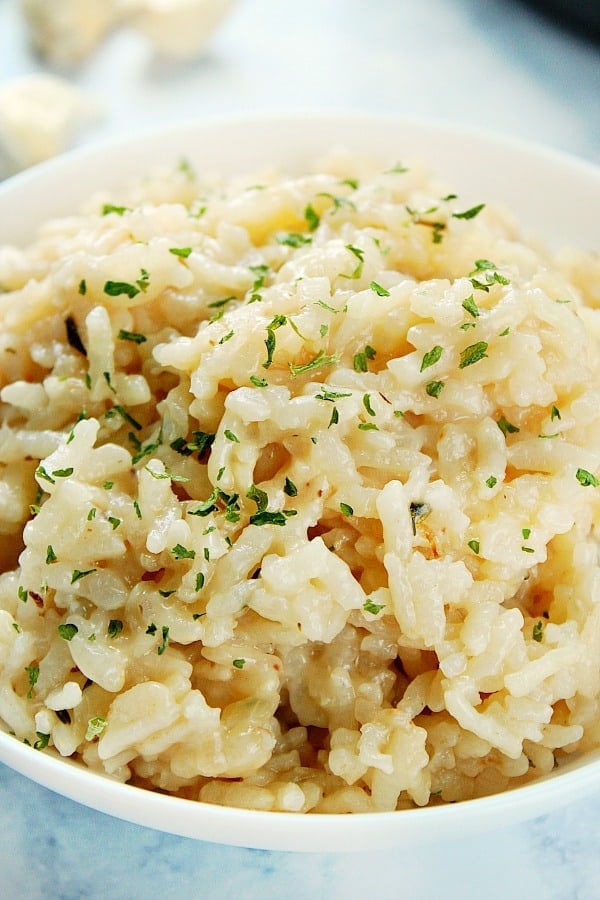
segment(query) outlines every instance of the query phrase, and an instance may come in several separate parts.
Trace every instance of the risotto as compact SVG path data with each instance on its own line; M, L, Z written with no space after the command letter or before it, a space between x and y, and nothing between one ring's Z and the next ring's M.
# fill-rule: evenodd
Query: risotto
M320 813L386 811L473 798L529 782L574 755L600 746L600 573L597 523L600 500L599 258L576 250L552 255L523 235L509 215L459 198L415 165L381 170L362 160L339 155L299 178L270 172L236 180L198 177L189 164L144 178L117 196L96 196L81 214L45 224L32 246L0 248L0 716L7 730L36 750L68 756L114 779L193 800L265 810Z

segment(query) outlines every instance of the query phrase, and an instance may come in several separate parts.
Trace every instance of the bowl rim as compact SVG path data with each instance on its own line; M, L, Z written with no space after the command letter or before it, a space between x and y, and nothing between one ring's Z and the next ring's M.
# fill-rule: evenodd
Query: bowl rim
M456 836L459 820L461 837L513 823L551 811L600 789L600 751L587 760L571 761L559 772L497 794L451 804L391 812L309 815L230 808L179 798L124 784L53 753L36 751L4 732L0 732L0 761L43 786L94 809L140 825L191 838L258 849L319 852L367 851L423 843ZM29 234L36 217L47 218L33 202L45 185L73 181L66 205L74 212L74 203L83 202L90 194L89 179L103 171L114 186L130 179L140 158L166 162L165 153L169 144L184 144L192 136L212 135L215 141L248 130L255 135L259 131L288 141L312 128L325 133L357 134L366 128L388 134L417 132L421 141L444 141L454 149L468 147L471 153L506 156L523 163L524 171L530 174L541 166L543 180L549 170L590 189L600 208L600 166L564 152L517 138L437 120L401 117L391 114L321 111L212 117L139 130L125 137L113 137L69 152L9 178L0 185L0 220L3 208L9 212L18 201L30 211L24 233ZM63 210L65 197L53 196L50 203ZM597 241L600 245L600 225L596 225ZM302 147L309 146L314 135Z

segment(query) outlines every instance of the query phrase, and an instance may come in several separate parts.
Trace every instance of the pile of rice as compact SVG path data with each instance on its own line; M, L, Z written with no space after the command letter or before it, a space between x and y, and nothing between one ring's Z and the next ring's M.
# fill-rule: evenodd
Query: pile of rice
M39 751L49 747L115 779L194 800L259 809L326 813L392 810L481 796L531 781L571 756L600 746L600 570L597 526L600 498L599 258L574 251L554 257L525 241L510 217L453 196L417 167L376 171L362 160L338 156L306 176L201 181L187 164L142 180L119 196L95 197L82 215L45 224L32 247L0 249L0 716L10 732Z

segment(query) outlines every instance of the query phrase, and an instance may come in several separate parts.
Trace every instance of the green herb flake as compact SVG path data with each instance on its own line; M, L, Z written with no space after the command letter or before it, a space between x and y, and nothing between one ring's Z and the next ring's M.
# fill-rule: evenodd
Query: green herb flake
M78 633L78 628L75 624L69 623L64 624L58 624L58 633L61 638L67 641L71 641L74 636Z
M373 615L378 615L379 612L384 608L384 604L378 604L374 603L371 599L367 599L363 605L363 610Z
M519 427L511 423L503 416L495 422L505 436L508 434L518 433L520 431Z
M428 383L425 387L426 393L433 398L438 398L444 388L444 382L437 380Z
M397 162L391 169L385 170L383 174L401 174L405 173L410 170L400 162Z
M153 635L157 632L157 627L155 623L150 623L147 628L145 633L149 635Z
M37 738L39 739L34 742L33 747L36 750L42 750L49 746L50 736L51 735L36 731Z
M460 354L459 368L462 369L478 362L487 357L488 342L480 341L465 348Z
M111 214L115 214L119 216L123 216L127 212L131 211L130 207L124 206L119 206L108 203L103 205L102 210L102 217Z
M535 552L534 548L533 548L526 546L521 546L521 551L527 553L532 554Z
M169 248L169 252L173 255L180 258L187 259L191 255L192 251L191 247L178 248L174 247L175 248Z
M110 619L108 626L107 633L110 638L115 638L122 632L123 628L123 621L116 619Z
M120 329L117 336L119 340L128 341L135 343L139 345L147 341L147 337L143 334L135 332L131 332L124 329Z
M55 484L55 479L50 476L44 467L40 465L36 468L35 475L39 478L45 480L52 484Z
M358 430L365 431L372 431L379 430L378 426L375 423L369 422L365 423L358 423Z
M343 515L347 517L354 515L353 507L346 503L340 501L340 510Z
M366 373L368 370L368 360L371 360L375 358L376 352L370 345L366 345L364 350L354 355L353 360L354 371Z
M33 695L33 690L39 678L39 666L34 665L32 666L25 667L25 671L28 673L28 677L29 689L27 695L27 699L31 699Z
M109 280L105 282L103 290L106 295L113 297L124 295L132 299L140 293L140 289L135 285L130 283Z
M256 503L258 512L261 512L267 509L268 505L268 496L266 492L260 489L253 484L247 492L246 497Z
M308 236L298 233L288 233L283 235L278 236L277 240L279 244L294 248L298 248L306 245L312 243L312 238Z
M462 306L469 314L475 318L480 317L480 311L474 299L473 295L471 295L462 301Z
M339 399L350 397L352 396L352 393L345 393L326 390L328 389L323 388L323 390L315 395L316 400L317 399L333 402Z
M429 503L425 502L411 502L409 506L409 511L411 519L413 535L417 535L416 526L418 522L426 518L431 512L431 507Z
M268 382L266 380L253 375L249 379L254 386L258 388L264 388L268 386Z
M24 587L20 586L19 585L17 592L18 597L22 602L26 602L28 598L28 592Z
M497 479L494 475L490 475L486 481L486 486L491 489L492 488L497 484Z
M534 625L532 631L532 636L533 640L539 643L543 640L543 620L538 620Z
M85 279L81 279L79 283L78 290L79 295L81 296L85 296L87 292L87 284Z
M467 542L469 547L473 552L474 553L478 555L480 551L480 544L479 540L475 539L473 539Z
M306 207L304 211L304 217L306 221L309 232L314 232L318 227L320 222L320 218L314 209L314 207L309 203Z
M285 525L287 520L286 515L282 512L272 512L265 510L252 515L249 518L249 523L258 526L269 525L269 524L281 526Z
M189 559L194 559L196 555L195 550L186 548L178 542L171 550L172 554L176 560Z
M306 363L297 365L290 363L288 364L291 376L296 377L307 373L316 369L334 365L338 362L339 358L336 354L327 355L322 349L313 359Z
M341 275L341 277L352 279L358 279L361 277L364 265L364 253L365 251L351 244L346 244L345 248L355 256L358 261L358 263L350 275Z
M51 475L56 478L63 478L72 475L74 471L73 467L66 467L68 468L53 470Z
M103 483L103 488L106 490L111 490L114 485L114 481L113 481L108 480Z
M232 442L236 443L240 443L239 438L230 430L225 428L224 433L225 438Z
M439 345L435 345L432 349L424 354L419 371L421 372L437 363L440 359L444 349Z
M371 281L369 286L371 290L375 292L378 296L383 297L390 297L390 292L375 281Z
M112 516L108 516L108 521L111 525L114 531L115 530L120 526L122 520L116 517Z
M596 487L600 486L600 482L597 477L588 471L582 468L578 468L576 472L576 477L578 482L583 486L589 486Z
M295 484L286 476L285 481L284 487L283 489L285 494L290 497L294 497L297 496L298 490Z
M330 420L328 424L328 428L332 427L331 426L339 423L339 411L335 405L332 410Z
M204 586L205 582L205 575L201 572L196 573L195 588L197 592L201 590Z
M93 568L89 570L78 570L76 569L72 572L71 581L70 583L73 584L85 577L97 571Z
M53 545L48 545L46 555L46 564L51 564L57 562L57 556L52 546Z
M453 218L465 220L469 220L474 218L485 208L485 203L482 203L462 212L454 213L451 214Z
M107 718L100 716L89 718L87 725L87 729L85 737L85 741L91 741L102 733L106 727L107 723Z
M553 405L551 409L551 421L554 421L556 419L561 420L561 415L560 411L556 405Z
M168 646L169 642L169 626L162 626L162 641L160 645L157 649L158 656L163 655L166 650Z
M230 340L234 335L234 330L232 330L226 334L222 337L220 339L218 342L219 345L222 345Z
M274 331L283 326L287 323L287 317L284 315L276 315L267 327L267 337L265 341L265 345L267 349L267 359L263 366L265 368L269 368L273 361L273 356L276 344L276 340Z
M243 669L245 664L246 660L242 658L237 658L232 661L232 664L235 668L239 669Z
M499 333L499 336L506 336L508 335L510 331L510 327L508 325L503 331Z
M363 395L362 401L365 409L369 415L374 417L376 414L372 407L371 402L371 395L367 393Z

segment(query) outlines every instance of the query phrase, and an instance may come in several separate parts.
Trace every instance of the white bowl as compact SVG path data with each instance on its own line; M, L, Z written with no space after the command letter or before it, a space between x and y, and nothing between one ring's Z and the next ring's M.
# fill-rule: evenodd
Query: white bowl
M555 247L570 243L589 250L600 248L600 169L557 152L479 132L470 132L443 125L366 116L325 116L315 117L217 121L184 125L69 154L24 173L0 185L0 243L23 243L33 238L39 225L49 218L73 212L97 189L113 189L159 164L175 164L183 155L195 166L227 174L246 173L274 164L295 172L332 148L340 145L390 163L419 158L467 202L497 203L512 210L527 228ZM600 788L600 753L576 759L535 783L492 796L448 805L398 812L356 815L301 815L233 809L175 798L117 783L52 754L35 750L0 732L0 760L40 784L97 810L162 831L215 842L272 850L333 851L379 850L470 834L540 815Z

